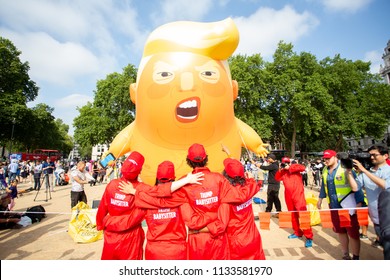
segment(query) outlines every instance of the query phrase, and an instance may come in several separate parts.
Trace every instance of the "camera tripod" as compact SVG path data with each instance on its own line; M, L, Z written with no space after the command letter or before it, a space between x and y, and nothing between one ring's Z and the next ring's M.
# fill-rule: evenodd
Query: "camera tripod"
M45 186L46 200L45 200L47 203L48 199L52 199L51 194L51 189L49 179L49 174L44 174L44 176L40 179L41 181L41 186L38 190L34 199L35 202L40 190L43 186L44 181L45 182Z

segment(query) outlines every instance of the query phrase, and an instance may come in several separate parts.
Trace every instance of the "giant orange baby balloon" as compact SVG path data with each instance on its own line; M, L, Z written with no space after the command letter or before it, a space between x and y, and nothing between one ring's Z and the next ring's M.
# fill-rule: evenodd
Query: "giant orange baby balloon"
M187 149L194 143L203 144L209 157L208 167L213 171L222 171L225 154L221 148L221 144L228 147L233 157L240 158L241 148L243 146L263 157L267 154L266 146L254 130L234 116L234 101L238 95L238 83L232 79L227 59L235 50L239 41L239 33L232 19L229 18L219 22L205 23L182 21L163 25L153 31L146 42L142 59L140 63L136 83L130 85L130 97L136 108L135 120L117 135L110 146L109 151L117 158L133 150L140 151L145 157L145 162L141 175L143 182L154 184L158 164L165 160L171 160L175 165L176 173L179 177L191 171L186 162Z

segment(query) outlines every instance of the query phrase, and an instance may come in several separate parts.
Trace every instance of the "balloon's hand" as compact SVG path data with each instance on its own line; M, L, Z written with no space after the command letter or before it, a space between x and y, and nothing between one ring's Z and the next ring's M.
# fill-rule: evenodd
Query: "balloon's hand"
M267 156L269 152L267 149L267 148L269 145L270 144L261 143L263 144L259 145L255 152L261 157L263 158L267 157Z

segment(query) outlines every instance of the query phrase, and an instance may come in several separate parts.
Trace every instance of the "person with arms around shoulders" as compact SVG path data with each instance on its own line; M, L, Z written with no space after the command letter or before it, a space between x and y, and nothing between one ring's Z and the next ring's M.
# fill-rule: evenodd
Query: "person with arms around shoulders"
M178 191L184 193L189 202L181 207L188 207L188 212L192 212L191 217L198 217L195 223L188 225L188 219L184 217L185 221L191 232L197 234L190 234L188 238L189 255L189 259L229 259L229 253L227 236L225 232L217 236L213 236L212 232L200 232L199 230L212 223L217 220L220 205L224 203L236 203L241 204L250 200L260 190L260 185L253 180L247 184L239 188L233 187L229 182L222 174L210 171L206 166L208 161L208 156L203 145L196 143L189 147L187 157L187 164L194 170L191 172L195 174L200 172L204 172L204 179L201 185L188 185ZM208 217L211 219L208 223L207 219L202 220L201 217Z
M351 227L340 227L340 220L337 209L342 209L341 202L344 199L349 195L353 195L357 206L365 201L363 191L358 189L357 183L355 179L356 175L352 169L347 169L343 167L337 157L337 153L333 150L325 150L323 156L325 167L322 174L322 183L317 204L317 209L322 209L322 200L327 197L327 201L331 210L331 217L333 225L333 231L338 234L339 239L343 255L343 259L347 260L351 259L349 252L349 245L351 245L352 259L357 260L359 259L360 249L360 227L358 222L356 213L350 216L351 223Z
M158 165L155 187L164 188L167 184L171 184L171 189L172 195L168 198L153 197L150 192L154 187L152 187L148 190L137 191L132 185L129 189L129 185L121 184L121 190L126 193L135 194L135 205L146 210L145 218L148 228L146 236L145 257L146 260L187 260L187 231L180 208L181 203L177 203L176 195L179 188L190 183L197 184L201 184L203 173L190 174L175 182L175 175L174 164L169 161L164 161ZM172 205L160 207L162 201L167 202L167 200L172 200ZM131 217L127 216L122 219L125 221ZM110 229L110 225L106 223L106 228Z
M368 171L358 160L353 159L354 167L360 172L357 178L358 187L364 187L366 192L368 202L369 216L374 224L374 228L377 236L379 236L379 244L383 247L384 257L385 260L390 260L390 199L385 203L380 203L380 199L386 192L390 192L390 167L386 161L389 157L389 153L387 147L380 145L373 145L367 150L370 155L372 166ZM379 210L383 210L383 213L380 217ZM384 235L386 227L387 229L387 236ZM378 206L384 207L381 209Z
M144 162L144 158L140 153L133 151L124 162L122 166L122 176L118 179L114 179L108 184L100 202L96 217L97 226L98 230L104 230L104 242L102 256L102 260L115 259L124 260L128 259L137 260L143 259L143 244L145 236L141 223L147 213L147 209L135 206L136 199L135 194L141 192L145 192L152 197L170 197L175 190L190 182L194 183L198 181L200 176L191 176L191 179L185 179L174 182L169 181L158 186L150 186L139 181L138 177L141 172ZM147 255L152 258L156 256Z
M243 203L237 203L233 204L225 203L221 204L218 210L218 219L214 222L209 224L205 227L197 231L190 230L188 234L192 234L200 232L210 232L214 237L226 231L229 248L229 259L234 260L266 260L259 231L256 225L252 205L252 198ZM239 160L228 158L224 160L224 167L223 176L236 188L240 188L246 185L256 183L255 181L251 172L245 172L244 167ZM261 187L263 182L259 181L257 184Z
M275 176L275 180L282 181L285 189L285 198L286 204L288 211L292 211L291 213L291 217L294 233L288 236L289 239L301 238L302 236L306 236L305 247L307 248L312 247L313 233L311 227L307 229L301 229L299 222L299 211L307 211L306 202L304 191L304 186L302 180L302 176L301 172L305 171L306 167L303 165L291 162L290 158L284 156L282 159L281 169L276 172Z

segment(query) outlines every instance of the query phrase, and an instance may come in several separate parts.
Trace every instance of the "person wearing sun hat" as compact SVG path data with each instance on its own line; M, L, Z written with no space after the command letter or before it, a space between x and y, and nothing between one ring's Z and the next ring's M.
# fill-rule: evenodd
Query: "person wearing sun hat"
M287 157L283 157L281 161L282 161L281 169L278 170L275 175L275 179L278 181L282 181L284 186L285 192L284 191L285 200L288 211L292 211L291 215L292 221L292 225L294 232L288 236L289 239L293 239L298 238L305 236L306 237L305 246L307 248L312 247L313 233L311 227L307 229L302 230L300 227L299 218L299 211L307 211L304 189L301 172L305 171L305 166L300 164L294 163Z
M222 203L218 210L218 220L209 224L204 228L199 231L202 232L210 232L213 236L217 236L226 231L229 247L229 259L234 260L265 260L265 255L263 250L261 237L259 231L256 226L252 206L252 198L242 204L236 204ZM252 185L253 186L257 184L261 187L262 181L258 183L252 177L252 173L248 172L244 173L244 168L240 161L230 158L224 159L224 169L223 174L230 184L236 188L240 188L244 186Z
M356 202L355 205L360 206L364 201L364 195L361 189L358 188L358 185L355 179L356 175L352 169L348 169L342 166L337 156L337 152L333 150L329 149L323 152L323 159L326 167L323 169L322 176L322 182L319 197L316 208L321 209L323 199L326 198L330 209L342 209L341 202L343 200L349 195L353 195ZM360 251L360 227L358 222L356 213L351 216L351 227L341 227L339 215L337 210L335 210L330 212L333 225L333 231L338 234L343 255L343 259L347 260L351 259L349 251L349 246L351 246L352 254L353 254L352 259L358 260Z

